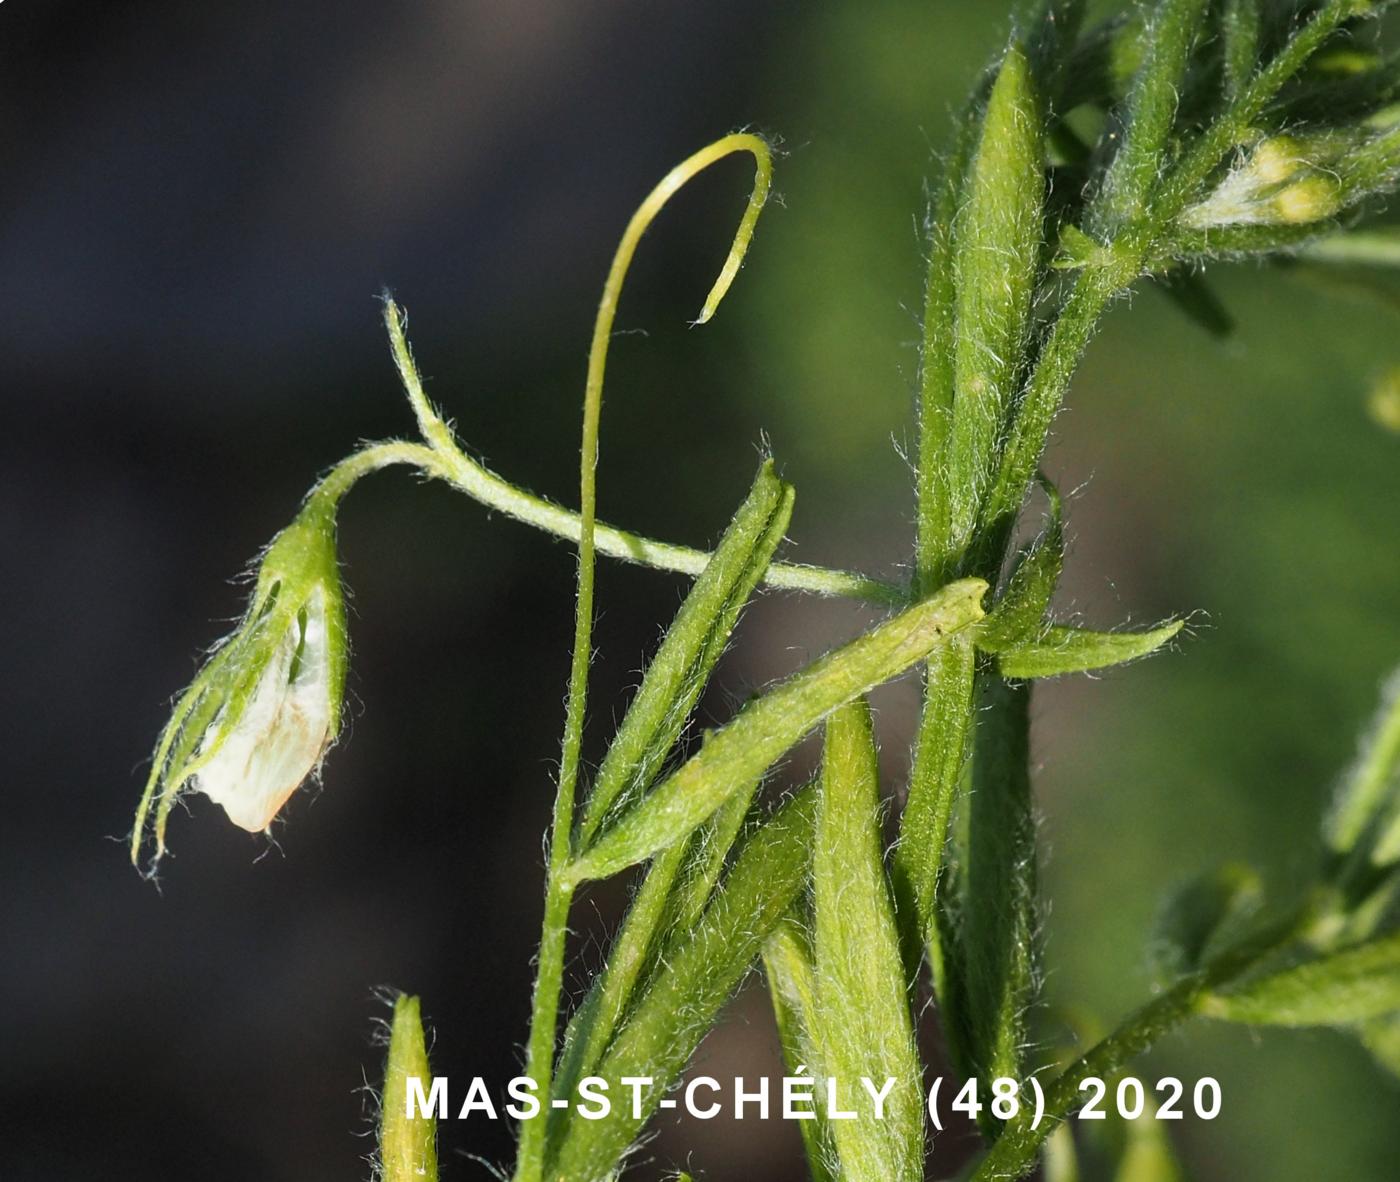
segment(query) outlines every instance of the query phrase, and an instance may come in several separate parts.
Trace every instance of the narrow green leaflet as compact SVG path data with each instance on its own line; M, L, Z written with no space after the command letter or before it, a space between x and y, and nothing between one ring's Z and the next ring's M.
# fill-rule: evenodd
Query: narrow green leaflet
M1036 870L1035 831L1029 776L1029 684L1007 681L989 671L979 675L979 706L965 854L962 926L965 988L961 998L972 1066L987 1091L995 1078L1025 1079L1021 1055L1026 1043L1026 1011L1033 997L1036 968ZM979 1118L985 1133L994 1138L1002 1125L987 1108Z
M1195 878L1171 896L1159 915L1150 947L1151 959L1159 975L1166 981L1202 968L1211 948L1238 931L1241 924L1256 913L1263 900L1262 881L1252 868L1239 864L1228 864Z
M755 780L746 791L737 792L697 831L689 846L690 852L672 895L664 926L665 931L686 931L699 919L721 877L725 864L751 810L761 781Z
M1343 857L1365 841L1370 860L1381 866L1400 859L1400 674L1399 670L1387 680L1373 721L1362 739L1353 762L1343 778L1324 828L1324 834L1329 850Z
M1202 1012L1212 1017L1248 1024L1288 1026L1345 1025L1367 1021L1400 1011L1400 932L1396 932L1253 980L1229 991L1208 996L1202 1003Z
M1187 266L1171 271L1165 278L1160 288L1175 307L1189 320L1218 341L1230 337L1235 331L1235 320L1214 290L1201 276Z
M981 104L974 98L958 122L952 147L942 163L930 210L927 279L919 380L919 423L917 574L919 591L930 590L947 576L954 549L952 540L951 473L945 463L955 395L955 344L957 337L958 289L954 271L955 238L965 179L977 143L983 115Z
M869 708L861 698L833 713L827 724L812 871L818 1038L824 1072L848 1088L864 1077L880 1088L893 1080L881 1119L828 1119L845 1182L918 1182L924 1177L921 1077L890 891L882 859L877 757Z
M1091 209L1091 228L1097 236L1105 236L1145 216L1150 195L1159 182L1164 152L1173 128L1190 54L1205 17L1206 0L1159 0L1144 38L1151 47L1133 81L1121 119L1122 143L1109 165L1099 194Z
M592 1072L622 1021L645 970L655 955L663 922L682 865L689 851L686 843L679 843L654 858L610 949L606 965L594 979L583 1001L568 1022L552 1088L553 1098L567 1098L580 1080ZM563 1132L568 1120L562 1111L551 1111L548 1118L551 1143Z
M585 842L598 830L607 812L619 800L647 788L677 740L729 637L741 610L765 572L790 520L794 492L776 476L772 460L764 462L745 502L740 507L700 578L696 581L657 652L603 762L586 805L579 838Z
M952 583L924 601L909 608L854 641L830 653L750 703L682 767L657 787L574 861L570 872L574 881L607 877L684 838L737 792L750 783L833 710L918 663L950 635L981 618L985 581L969 579Z
M686 842L680 842L655 856L609 952L608 960L568 1024L553 1091L555 1097L568 1097L580 1079L593 1071L623 1019L634 996L665 953L668 940L691 930L708 904L758 789L756 781L747 792L739 792ZM563 1116L551 1111L551 1134L565 1124Z
M721 1009L758 956L769 933L787 913L807 880L814 830L815 792L809 788L795 795L744 841L726 878L700 922L673 945L595 1072L608 1083L614 1101L607 1116L599 1120L571 1119L546 1176L559 1181L608 1178L675 1081ZM635 1115L631 1095L619 1082L626 1077L646 1077L653 1081L641 1094L640 1116Z
M1331 263L1354 264L1388 268L1400 266L1400 226L1377 226L1358 231L1350 231L1318 239L1304 248L1300 253L1305 260Z
M1044 634L1046 617L1063 569L1064 545L1061 502L1058 492L1050 482L1042 478L1042 484L1050 501L1050 520L1046 531L1020 554L1007 585L994 610L978 630L978 646L985 651L996 652L1037 642Z
M1013 12L1013 27L1024 32L1029 44L1029 55L1034 75L1047 99L1057 100L1061 89L1060 83L1071 59L1072 51L1082 26L1087 7L1087 0L1024 0Z
M943 1004L948 994L947 973L948 952L937 917L937 896L949 831L968 755L974 712L973 698L976 652L969 638L959 636L931 654L926 668L925 695L916 739L906 804L901 817L893 873L907 977L913 986L925 947L929 956L937 999Z
M1015 679L1035 679L1107 668L1149 655L1177 635L1183 625L1183 621L1174 621L1158 628L1143 632L1103 633L1057 625L1051 627L1036 641L1013 645L997 653L997 662L1002 676Z
M828 1075L813 1029L818 1009L815 975L810 945L798 922L790 917L778 925L763 947L763 962L786 1068L792 1074L801 1066L818 1080ZM803 1140L811 1182L839 1182L835 1171L836 1153L820 1090L817 1096L817 1111L813 1119L797 1121Z
M1254 71L1257 64L1261 21L1259 0L1225 0L1221 16L1223 43L1223 73L1225 96L1232 101L1240 95Z
M381 1107L377 1177L386 1182L437 1182L436 1119L417 1113L407 1115L408 1079L417 1077L426 1091L430 1089L431 1079L418 998L402 995L395 1000Z
M997 469L999 445L1017 389L1038 272L1045 183L1043 168L1043 119L1028 60L1018 44L1009 47L988 101L980 139L966 183L955 233L954 269L957 293L954 356L955 393L946 456L952 545L959 552L965 549Z
M1096 23L1080 37L1076 45L1066 54L1062 69L1063 84L1056 98L1055 108L1060 111L1068 111L1085 104L1103 108L1125 98L1144 56L1145 11L1142 6L1134 6Z

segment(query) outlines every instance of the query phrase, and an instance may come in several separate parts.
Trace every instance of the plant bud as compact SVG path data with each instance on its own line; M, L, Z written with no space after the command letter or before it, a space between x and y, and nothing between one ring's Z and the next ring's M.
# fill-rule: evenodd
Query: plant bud
M1359 744L1358 752L1338 788L1333 806L1324 824L1324 839L1340 866L1350 857L1361 856L1375 866L1387 866L1400 860L1400 670L1386 681L1373 722Z
M1301 225L1324 220L1339 212L1343 204L1341 185L1329 175L1314 173L1286 186L1273 197L1270 206L1277 222L1289 225Z
M275 537L262 559L252 600L239 630L217 647L177 706L162 735L138 813L130 852L137 861L149 811L159 789L154 825L157 859L164 851L164 832L170 809L181 790L192 787L219 802L232 822L252 832L264 831L293 792L315 770L338 731L346 662L344 609L336 558L334 532L335 499L328 493L315 493L295 521Z
M1339 183L1331 176L1321 171L1339 156L1339 146L1331 136L1274 135L1260 140L1244 159L1233 168L1205 200L1185 210L1181 221L1195 230L1244 225L1296 225L1325 219L1337 213L1342 203Z
M1392 185L1400 169L1400 136L1394 135L1388 112L1380 111L1364 122L1350 127L1261 137L1204 200L1186 209L1180 220L1190 229L1205 230L1230 226L1302 226L1325 221L1362 199Z

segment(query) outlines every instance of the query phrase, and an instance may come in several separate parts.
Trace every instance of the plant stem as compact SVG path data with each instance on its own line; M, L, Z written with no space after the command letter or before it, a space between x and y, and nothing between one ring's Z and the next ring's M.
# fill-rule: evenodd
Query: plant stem
M1387 227L1368 231L1352 231L1314 241L1300 251L1301 257L1308 260L1390 267L1400 266L1400 236Z
M322 477L313 490L312 495L324 494L337 502L363 477L386 467L400 464L414 466L428 472L436 461L436 455L431 449L421 444L405 441L392 440L369 444L341 460Z
M578 572L574 639L558 782L550 833L545 905L525 1072L546 1098L551 1092L569 906L576 881L567 874L572 856L573 822L586 707L588 673L592 654L596 541L596 478L602 398L609 342L627 272L643 234L671 197L693 177L718 160L740 150L754 155L757 167L756 183L725 263L706 300L698 322L710 319L737 273L768 192L772 165L768 145L754 135L734 134L705 147L671 170L644 200L630 220L614 254L596 316L586 376L580 456L580 513L578 519ZM516 1174L517 1182L539 1182L545 1170L546 1122L534 1119L521 1125ZM394 352L425 436L438 452L457 452L445 423L431 411L418 383L416 391L405 373L401 326Z
M1138 258L1125 254L1106 265L1086 270L1078 279L1052 329L1019 404L992 495L986 504L985 535L1006 535L1030 488L1053 420L1063 400L1071 378L1103 312L1115 296L1132 282L1139 269Z
M1285 919L1236 944L1138 1010L1115 1031L1063 1071L1046 1089L1044 1114L1038 1128L1032 1128L1030 1114L1023 1108L1021 1118L1010 1124L973 1173L969 1182L1002 1182L1023 1177L1034 1168L1042 1144L1082 1099L1081 1084L1090 1077L1105 1079L1199 1011L1200 1003L1210 992L1240 976L1268 956L1304 934L1313 918L1313 906L1305 905Z
M405 335L402 312L392 300L385 300L385 318L396 363L428 446L406 443L376 444L342 462L342 466L389 447L402 453L365 469L397 462L415 463L425 474L438 478L479 502L511 518L576 543L581 542L582 515L514 485L467 455L456 441L450 429L428 401ZM857 573L775 561L769 568L763 582L769 587L863 600L884 605L899 605L909 601L907 589ZM710 559L709 552L651 539L599 521L594 525L594 543L597 553L654 568L698 576Z

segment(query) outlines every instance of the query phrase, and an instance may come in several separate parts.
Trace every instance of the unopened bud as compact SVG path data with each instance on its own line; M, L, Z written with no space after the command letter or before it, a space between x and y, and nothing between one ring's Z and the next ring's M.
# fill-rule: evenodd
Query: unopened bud
M1349 144L1341 137L1329 133L1308 136L1276 135L1260 139L1244 159L1233 168L1206 199L1185 210L1181 220L1193 230L1245 225L1300 225L1323 220L1337 214L1344 203L1342 187L1330 169L1344 154Z
M262 559L249 608L237 631L216 649L179 702L162 735L138 813L130 850L137 861L150 808L155 803L156 858L164 851L164 832L170 809L182 789L195 788L219 803L234 823L252 832L264 831L292 793L316 768L338 732L346 664L344 608L335 552L335 499L328 494L314 494L294 522L276 536Z
M1261 141L1254 150L1247 166L1253 177L1263 184L1275 184L1288 181L1308 165L1303 143L1291 135L1277 135Z
M1341 187L1334 178L1318 173L1307 176L1284 187L1271 199L1270 206L1276 216L1273 220L1286 225L1302 225L1323 220L1339 213L1343 203Z

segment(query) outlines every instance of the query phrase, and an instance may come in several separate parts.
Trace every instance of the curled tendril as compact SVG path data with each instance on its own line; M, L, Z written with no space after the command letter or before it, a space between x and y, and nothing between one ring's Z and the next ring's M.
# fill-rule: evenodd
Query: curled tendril
M618 245L603 289L591 344L584 405L583 488L584 511L586 515L591 473L597 459L597 434L607 354L622 288L640 239L672 197L700 172L729 155L746 151L753 156L756 167L755 185L726 259L694 324L707 323L713 316L735 278L752 239L755 225L770 192L772 168L770 148L764 140L750 133L734 133L712 143L676 166L653 188L634 213Z
M765 142L753 135L739 132L715 142L673 168L642 202L624 230L608 273L595 322L585 387L580 465L580 525L575 629L559 777L552 819L544 928L540 947L526 1071L547 1095L550 1088L568 912L573 886L568 876L591 651L596 531L596 472L603 383L615 315L626 276L641 237L673 195L706 167L735 152L750 152L758 165L755 187L728 256L696 322L702 323L712 316L736 274L752 236L754 225L767 197L771 175L771 154ZM516 1178L528 1182L542 1177L544 1157L543 1122L527 1122L522 1129Z
M771 188L772 154L766 142L752 133L733 133L705 147L672 169L650 192L633 215L616 250L600 302L590 350L584 406L584 437L580 460L590 486L598 455L598 426L607 353L622 287L639 241L671 197L708 166L737 152L752 154L757 168L754 185L728 254L694 324L704 324L712 318L739 271ZM395 362L427 449L399 443L397 455L380 457L385 445L377 445L355 459L367 468L388 463L411 463L504 514L561 537L583 543L583 516L517 487L465 453L457 443L449 426L427 397L406 336L404 312L385 293L384 318ZM909 601L907 588L851 572L776 562L769 567L764 582L770 586L859 599L896 607ZM611 557L698 576L710 557L705 552L636 535L594 520L590 546Z

